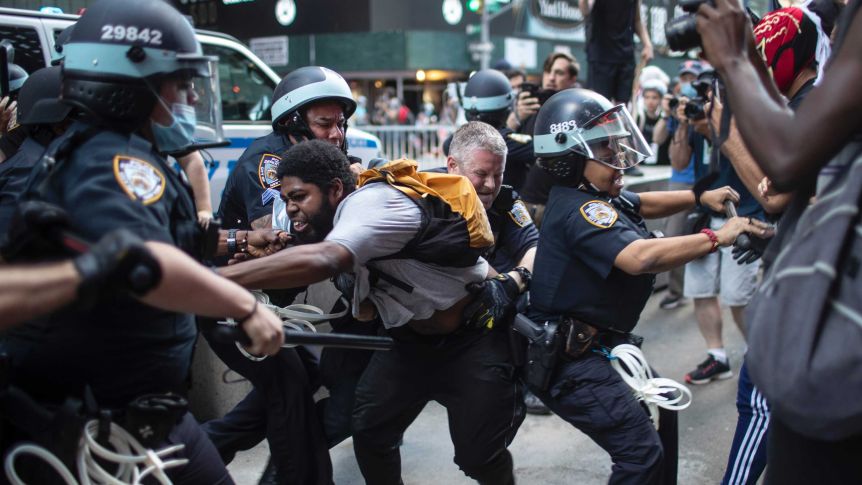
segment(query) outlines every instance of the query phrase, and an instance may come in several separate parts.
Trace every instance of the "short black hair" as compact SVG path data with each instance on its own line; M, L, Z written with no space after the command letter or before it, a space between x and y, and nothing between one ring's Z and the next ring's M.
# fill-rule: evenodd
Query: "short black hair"
M341 179L346 194L355 190L356 181L350 169L350 162L344 153L337 147L328 142L320 140L307 140L292 146L283 154L277 170L277 177L281 179L288 176L296 177L307 183L315 184L322 190L326 190L331 184L333 179Z

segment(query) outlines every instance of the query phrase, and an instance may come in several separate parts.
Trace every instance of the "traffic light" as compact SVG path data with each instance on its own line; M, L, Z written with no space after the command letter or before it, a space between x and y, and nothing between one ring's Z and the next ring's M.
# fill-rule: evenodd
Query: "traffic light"
M483 8L484 4L484 0L468 0L467 5L468 10L472 12L481 12Z

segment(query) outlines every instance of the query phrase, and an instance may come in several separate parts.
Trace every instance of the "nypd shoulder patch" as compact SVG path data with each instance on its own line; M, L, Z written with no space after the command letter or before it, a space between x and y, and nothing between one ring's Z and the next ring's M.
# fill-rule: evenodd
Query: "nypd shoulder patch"
M611 205L603 201L595 200L587 202L581 206L580 211L583 217L591 224L597 227L605 229L609 228L615 223L618 218L618 213Z
M160 170L150 163L144 160L124 155L115 155L113 162L114 173L118 183L125 193L133 200L137 200L146 205L152 204L160 199L164 193L166 185L165 177Z
M259 161L258 174L260 183L262 188L267 189L278 189L280 186L280 182L277 177L277 169L280 162L281 158L276 155L268 153L264 153Z
M528 210L522 201L519 199L514 201L512 207L508 213L512 219L519 227L523 227L527 226L533 222Z

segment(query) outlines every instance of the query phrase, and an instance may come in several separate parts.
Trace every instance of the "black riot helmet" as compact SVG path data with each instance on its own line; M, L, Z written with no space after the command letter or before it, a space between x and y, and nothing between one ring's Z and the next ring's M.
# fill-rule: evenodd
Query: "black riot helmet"
M468 121L480 121L489 124L498 129L503 127L512 108L515 96L508 79L502 72L492 69L484 69L475 73L467 82L461 99L461 103Z
M72 110L71 106L59 99L61 90L61 68L56 66L42 68L36 71L28 78L20 90L17 102L17 122L23 125L53 124L63 122Z
M342 104L345 121L343 128L346 133L346 122L355 111L357 106L349 86L342 76L328 68L317 66L308 66L294 70L283 78L276 87L273 94L273 104L271 108L273 130L285 132L298 140L316 138L305 120L306 109L312 104L323 101L335 101ZM346 135L342 148L346 154Z
M593 160L619 170L637 165L652 154L650 149L625 106L621 105L614 106L607 98L591 90L574 88L561 91L549 98L540 109L536 117L533 140L537 164L563 183L580 184L586 160Z
M218 90L215 65L217 58L203 55L201 46L189 21L173 7L163 0L99 0L85 11L69 35L68 41L63 47L63 99L91 115L102 124L118 129L133 130L142 127L158 102L164 103L159 94L161 83L169 79L193 79L195 91L201 99L195 108L198 129L204 132L204 139L210 135L220 139L220 103L216 103ZM173 107L164 106L177 120Z

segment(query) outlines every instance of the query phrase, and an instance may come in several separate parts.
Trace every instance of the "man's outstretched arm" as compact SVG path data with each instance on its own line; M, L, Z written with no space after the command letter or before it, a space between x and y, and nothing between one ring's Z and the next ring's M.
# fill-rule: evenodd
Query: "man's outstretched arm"
M294 288L322 281L339 273L353 270L354 256L343 245L333 242L325 241L320 243L300 245L283 250L273 255L220 268L219 274L247 288L261 289Z

